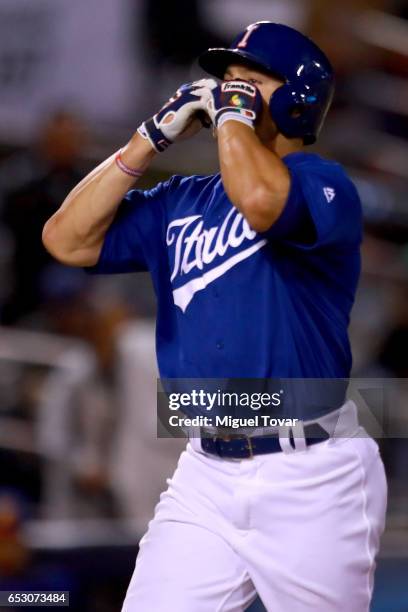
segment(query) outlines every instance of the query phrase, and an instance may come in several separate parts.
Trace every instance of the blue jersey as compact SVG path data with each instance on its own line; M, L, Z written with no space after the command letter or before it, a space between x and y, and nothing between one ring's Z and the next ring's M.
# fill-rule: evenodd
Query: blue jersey
M347 330L360 270L360 245L362 233L361 206L356 190L340 165L313 154L293 153L283 159L291 174L291 188L284 210L273 226L264 233L255 233L227 197L220 175L183 177L176 176L148 191L134 190L128 193L106 235L99 261L92 271L97 273L150 272L158 301L157 352L160 376L164 378L342 378L350 376L351 356Z

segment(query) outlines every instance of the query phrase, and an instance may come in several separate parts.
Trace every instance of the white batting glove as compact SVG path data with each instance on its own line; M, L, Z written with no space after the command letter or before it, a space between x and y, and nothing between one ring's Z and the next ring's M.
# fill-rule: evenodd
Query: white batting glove
M207 103L211 95L211 88L217 85L213 79L202 79L191 83L182 85L157 114L144 122L138 127L138 132L143 138L147 139L156 151L161 152L167 149L169 145L178 140L190 137L198 132L204 126L208 128L211 124L206 114Z

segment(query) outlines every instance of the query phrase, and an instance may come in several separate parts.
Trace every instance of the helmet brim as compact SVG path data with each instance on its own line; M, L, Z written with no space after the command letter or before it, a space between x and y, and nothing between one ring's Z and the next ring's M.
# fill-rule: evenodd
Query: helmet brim
M267 66L262 64L256 56L241 49L211 48L200 55L198 59L198 63L203 70L221 80L224 80L225 72L229 65L234 64L240 64L249 65L255 68L259 68L265 71L269 72Z

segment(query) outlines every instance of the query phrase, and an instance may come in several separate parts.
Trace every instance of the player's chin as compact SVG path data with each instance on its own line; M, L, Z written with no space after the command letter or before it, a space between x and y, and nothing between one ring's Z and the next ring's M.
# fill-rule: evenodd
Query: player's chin
M275 138L278 134L278 130L275 123L274 123L269 114L267 115L263 113L259 122L255 126L255 132L262 143L265 144L269 142Z
M255 127L255 132L262 144L267 144L273 137L270 131L265 129L262 125L258 125L256 126Z

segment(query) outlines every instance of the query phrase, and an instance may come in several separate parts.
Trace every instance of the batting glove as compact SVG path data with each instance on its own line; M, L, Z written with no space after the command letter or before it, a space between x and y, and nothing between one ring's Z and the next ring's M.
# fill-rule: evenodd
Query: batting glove
M211 88L211 96L207 103L207 112L215 128L219 128L226 120L234 120L245 124L254 129L254 125L262 110L263 104L262 97L259 91L255 86L244 80L229 80Z
M206 104L210 97L211 88L217 85L213 79L202 79L195 82L182 85L157 114L146 121L138 128L138 132L143 138L147 139L157 152L162 152L171 144L177 140L190 137L198 132L204 126L208 128L211 124L206 113Z

